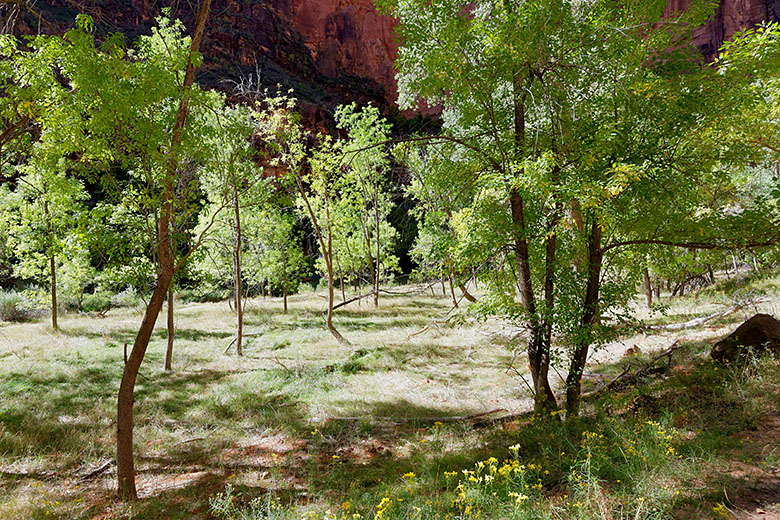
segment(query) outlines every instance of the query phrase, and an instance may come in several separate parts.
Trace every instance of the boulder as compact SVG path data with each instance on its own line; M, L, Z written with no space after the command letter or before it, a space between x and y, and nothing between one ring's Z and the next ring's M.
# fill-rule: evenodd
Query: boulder
M720 362L732 362L752 351L754 353L771 350L776 352L780 351L780 321L768 314L756 314L737 328L734 332L714 345L711 352L712 358Z

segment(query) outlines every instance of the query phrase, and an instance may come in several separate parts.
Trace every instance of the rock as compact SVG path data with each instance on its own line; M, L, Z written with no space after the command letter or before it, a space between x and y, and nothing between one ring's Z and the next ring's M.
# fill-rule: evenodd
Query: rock
M780 351L780 322L772 316L767 314L756 314L737 328L734 332L714 345L711 352L712 358L720 362L732 362L745 355L750 348L755 352L769 350Z
M397 52L397 42L394 32L395 22L391 17L378 13L372 0L270 0L263 2L244 0L216 0L206 30L203 50L205 61L197 79L203 84L223 88L239 78L255 83L259 68L261 87L273 87L278 83L295 88L297 96L317 106L333 108L336 104L351 101L362 103L372 101L388 109L397 99L397 87L393 65ZM78 9L92 15L99 30L120 30L132 40L139 34L146 33L163 6L173 7L173 16L182 18L190 28L195 20L188 4L171 0L38 0L34 6L63 33L72 24ZM754 27L763 21L780 21L780 0L719 0L716 14L694 33L694 43L708 61L713 60L719 47L737 31ZM693 0L669 0L664 14L671 19L691 4ZM23 31L34 34L39 28L37 22L30 17ZM422 111L428 115L436 115L440 109L428 107ZM318 112L312 118L322 117Z

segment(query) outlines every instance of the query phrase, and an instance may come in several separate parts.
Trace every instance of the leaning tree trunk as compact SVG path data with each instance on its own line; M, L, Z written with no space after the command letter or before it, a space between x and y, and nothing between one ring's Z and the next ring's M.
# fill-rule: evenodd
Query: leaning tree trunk
M334 302L334 279L332 237L332 233L330 225L329 200L326 192L325 201L327 241L320 226L317 218L304 189L303 184L300 177L296 176L296 184L303 199L310 217L324 257L328 279L328 306L326 320L326 325L329 331L340 344L348 345L349 343L334 326L332 321Z
M593 328L598 315L599 305L600 276L602 263L601 241L602 233L600 225L594 216L588 246L588 278L580 325L581 331L571 359L569 372L566 383L567 400L566 404L567 418L578 416L580 403L581 389L581 380L588 354Z
M182 97L178 108L167 159L166 170L158 233L158 246L160 271L157 278L157 284L147 307L130 355L125 365L117 399L117 471L118 493L124 499L137 500L133 451L133 408L135 383L157 318L164 302L174 274L174 266L169 235L169 228L175 194L175 181L178 149L182 141L183 133L188 113L191 90L195 75L195 68L192 57L198 52L212 0L203 0L197 18L195 30L192 38L188 61L183 84Z
M164 371L172 371L172 356L174 344L175 327L174 326L174 299L172 286L173 284L169 287L167 295L167 346L164 367Z
M450 293L454 307L457 308L459 307L454 288L454 278L452 273L450 273L448 277L449 279L450 289Z

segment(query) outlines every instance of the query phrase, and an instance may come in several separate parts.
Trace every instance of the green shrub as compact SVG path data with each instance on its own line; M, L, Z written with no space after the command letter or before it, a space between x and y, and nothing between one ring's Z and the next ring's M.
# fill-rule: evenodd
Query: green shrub
M111 306L116 307L136 307L140 305L142 301L135 288L129 286L124 290L110 297Z
M111 308L112 302L110 297L104 294L89 294L84 296L81 305L81 310L88 312L98 312L107 310Z

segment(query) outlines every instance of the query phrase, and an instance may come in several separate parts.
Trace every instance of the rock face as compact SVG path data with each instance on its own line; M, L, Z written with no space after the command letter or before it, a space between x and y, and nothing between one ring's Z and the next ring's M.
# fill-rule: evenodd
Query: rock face
M714 345L711 354L712 358L721 362L732 362L746 354L748 348L756 352L771 350L776 352L780 351L780 321L767 314L756 314L737 328L734 332Z
M758 24L765 21L780 21L780 0L720 0L718 9L714 17L706 25L694 31L694 43L701 51L707 60L713 60L716 56L718 49L737 32L754 27ZM674 12L684 10L691 4L693 0L669 0L666 12L667 16L672 16Z
M317 107L332 107L341 102L352 100L363 102L372 100L388 109L398 96L393 67L397 47L393 32L394 19L379 14L370 0L215 0L207 30L204 51L207 60L199 81L213 85L233 86L236 81L246 90L258 89L282 84L285 88L294 87L297 96ZM189 27L194 19L188 3L177 0L39 0L34 5L45 17L63 29L72 23L79 10L90 14L102 31L118 30L132 37L147 31L163 7L172 7L174 16L182 18ZM695 42L707 59L713 59L720 45L736 32L767 20L780 21L780 0L721 0L717 15L696 33ZM668 0L667 16L687 8L693 0ZM27 31L37 30L36 23L30 18Z

